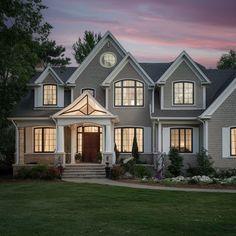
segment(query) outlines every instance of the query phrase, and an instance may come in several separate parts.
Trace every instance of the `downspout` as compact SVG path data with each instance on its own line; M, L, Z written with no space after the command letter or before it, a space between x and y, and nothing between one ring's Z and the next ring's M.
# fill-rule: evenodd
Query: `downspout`
M207 131L208 127L208 121L202 119L198 117L198 119L203 125L203 147L206 151L207 153L208 151L208 142L207 138L208 140L208 134L207 136L208 132L208 129Z

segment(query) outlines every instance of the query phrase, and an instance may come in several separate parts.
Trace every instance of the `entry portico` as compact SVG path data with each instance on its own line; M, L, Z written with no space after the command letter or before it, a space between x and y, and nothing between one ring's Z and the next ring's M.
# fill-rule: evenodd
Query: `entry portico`
M96 157L100 151L102 155L102 163L108 162L112 164L115 164L114 147L114 136L113 132L114 128L114 123L118 121L118 118L112 114L96 101L96 100L89 92L85 92L80 96L71 104L55 114L52 117L56 125L56 151L57 157L61 157L63 164L75 164L75 153L81 153L83 162L96 162ZM65 138L65 131L67 128L67 135L70 134L70 147L65 148L67 138Z

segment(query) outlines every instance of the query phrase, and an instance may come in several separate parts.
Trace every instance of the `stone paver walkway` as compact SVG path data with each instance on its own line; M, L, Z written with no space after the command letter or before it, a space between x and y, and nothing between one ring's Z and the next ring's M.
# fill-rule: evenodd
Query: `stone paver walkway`
M63 179L63 181L77 183L85 183L98 184L116 186L125 187L143 189L161 190L176 191L196 192L209 192L228 193L236 193L236 190L232 189L212 189L194 188L174 187L159 186L147 185L142 184L130 183L115 181L108 179L77 179L69 178L67 179Z

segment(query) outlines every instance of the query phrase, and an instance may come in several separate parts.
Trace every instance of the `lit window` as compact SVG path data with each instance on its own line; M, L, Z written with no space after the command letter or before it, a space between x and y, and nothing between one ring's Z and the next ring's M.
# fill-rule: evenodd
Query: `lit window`
M137 139L138 149L139 152L143 152L143 128L116 128L115 131L115 141L118 151L123 152L121 153L131 152L132 150L132 148L134 136L136 136Z
M172 128L171 130L170 128L171 135L170 133L171 138L170 138L171 143L171 147L173 147L177 149L180 153L191 153L192 151L192 129L190 128Z
M194 90L193 88L194 86L192 82L178 82L174 83L174 104L177 105L192 105L194 102Z
M34 131L34 152L39 152L44 153L53 152L55 151L56 143L56 129L54 128L35 128Z
M236 156L236 128L231 128L230 131L230 137L231 151L230 155L232 156Z
M115 54L110 52L105 52L107 53L102 54L100 60L101 65L104 67L108 68L113 67L116 63L116 58Z
M46 105L56 105L57 103L57 86L55 85L44 85L43 88L43 104Z
M91 88L84 88L83 90L82 88L82 93L86 92L90 93L94 98L95 96L95 90Z
M133 80L124 80L115 83L115 106L143 106L144 104L144 87L143 83Z

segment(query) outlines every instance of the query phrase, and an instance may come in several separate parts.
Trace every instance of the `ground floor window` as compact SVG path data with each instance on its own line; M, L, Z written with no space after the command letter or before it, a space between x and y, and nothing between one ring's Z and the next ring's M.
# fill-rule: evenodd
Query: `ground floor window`
M236 156L236 128L231 128L230 131L230 146L231 144L230 149L230 155L232 156Z
M138 150L139 152L143 152L143 128L115 128L115 142L117 146L118 151L119 151L123 153L127 153L132 151L133 140L134 136L136 136L138 145Z
M170 131L170 139L171 147L177 148L180 153L192 153L193 139L193 135L192 128L171 128Z
M55 152L56 144L56 129L54 128L34 128L34 152L41 153L46 153Z

